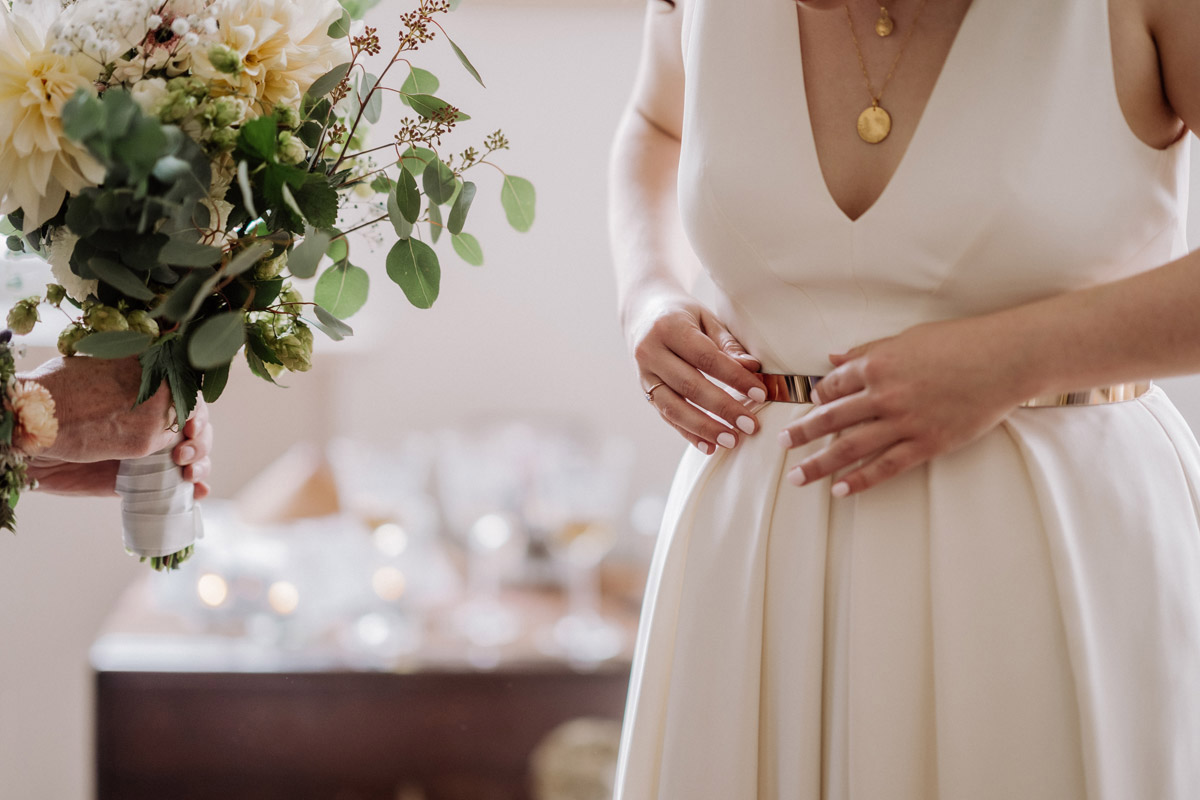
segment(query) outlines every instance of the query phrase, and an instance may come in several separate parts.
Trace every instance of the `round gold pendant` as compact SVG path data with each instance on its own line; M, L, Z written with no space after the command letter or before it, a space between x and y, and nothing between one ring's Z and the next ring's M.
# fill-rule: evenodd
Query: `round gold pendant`
M890 36L894 29L894 24L885 7L881 7L879 16L875 24L875 30L878 36L885 37Z
M860 137L867 143L876 144L881 142L887 138L891 129L891 119L889 113L878 105L872 105L860 113L857 123L857 130Z

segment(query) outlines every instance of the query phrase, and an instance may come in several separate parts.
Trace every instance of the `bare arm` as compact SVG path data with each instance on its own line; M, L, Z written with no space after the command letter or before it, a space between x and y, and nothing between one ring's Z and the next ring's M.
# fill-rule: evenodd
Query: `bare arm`
M765 398L764 387L753 373L761 366L714 316L688 293L691 275L698 267L683 234L676 191L683 121L684 71L681 43L684 11L682 1L674 6L660 0L649 0L643 51L633 95L615 138L610 173L610 229L621 323L638 368L643 390L650 389L652 402L666 421L706 455L717 447L734 448L742 435L755 433L758 423L745 407L708 379L708 375L753 398Z

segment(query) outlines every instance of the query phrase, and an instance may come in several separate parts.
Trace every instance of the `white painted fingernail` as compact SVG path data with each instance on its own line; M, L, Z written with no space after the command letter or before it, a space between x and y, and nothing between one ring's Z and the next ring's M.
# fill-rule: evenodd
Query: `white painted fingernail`
M726 432L720 434L717 438L717 443L723 447L731 450L736 444L736 439L733 434Z
M787 475L789 482L797 486L801 486L805 484L807 480L806 475L800 467L796 467Z
M747 434L750 434L754 433L756 427L755 422L750 416L741 416L736 421L737 427Z
M831 494L835 497L839 498L846 497L850 492L850 486L845 481L834 484L831 490Z
M778 441L781 447L790 448L793 446L792 439L790 431L784 430L778 436Z
M765 402L767 398L766 392L762 388L754 387L749 390L747 394L749 398L757 402Z
M696 443L696 448L706 456L711 454L711 446L706 442L701 441Z

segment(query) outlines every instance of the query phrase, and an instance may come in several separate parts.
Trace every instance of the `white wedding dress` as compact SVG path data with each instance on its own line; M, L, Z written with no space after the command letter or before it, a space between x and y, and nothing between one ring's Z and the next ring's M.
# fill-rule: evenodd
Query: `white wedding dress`
M784 453L775 435L812 406L778 403L760 409L761 433L709 458L690 450L679 468L653 563L636 653L618 771L617 800L1196 800L1200 795L1200 447L1161 388L1138 399L1104 406L1020 410L976 443L850 499L831 499L829 481L797 489L783 478L813 447ZM693 20L685 39L686 109L679 192L690 242L718 288L717 312L770 372L823 374L828 355L926 321L973 315L1151 269L1185 253L1187 143L1155 151L1133 135L1117 105L1105 0L974 0L903 161L879 201L855 222L846 217L829 196L819 168L805 101L794 3L789 0L693 0Z

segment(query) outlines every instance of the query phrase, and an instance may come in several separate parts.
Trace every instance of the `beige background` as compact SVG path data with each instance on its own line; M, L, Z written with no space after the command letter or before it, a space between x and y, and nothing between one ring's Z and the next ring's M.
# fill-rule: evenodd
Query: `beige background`
M441 92L481 121L467 137L475 140L502 125L514 147L497 159L511 172L533 180L539 195L538 220L531 234L516 235L502 222L496 177L484 174L469 229L481 239L488 262L483 269L467 268L445 246L443 294L433 312L411 310L382 272L381 255L370 257L357 245L354 260L372 271L374 294L371 307L353 321L360 334L347 345L324 349L312 374L289 378L290 390L276 390L239 370L213 416L218 429L216 491L229 495L296 440L324 441L335 434L398 442L407 431L444 427L501 414L580 419L602 431L633 437L640 444L637 485L648 492L665 488L683 444L663 427L641 398L615 324L604 222L604 179L609 141L628 90L637 53L642 4L636 0L609 2L467 0L452 20L453 32L492 88L484 93L436 43L420 63L436 71L448 87ZM0 797L28 800L82 800L92 795L90 681L87 648L118 593L144 569L120 552L117 503L30 495L21 503L21 535L0 537ZM1200 380L1170 381L1172 395L1196 425L1200 423ZM385 0L374 21L388 31L387 12L410 5Z

